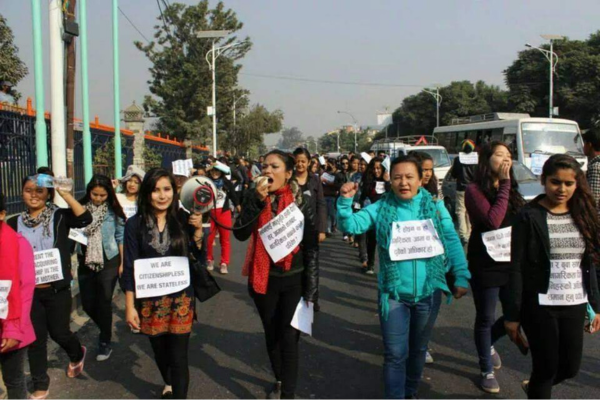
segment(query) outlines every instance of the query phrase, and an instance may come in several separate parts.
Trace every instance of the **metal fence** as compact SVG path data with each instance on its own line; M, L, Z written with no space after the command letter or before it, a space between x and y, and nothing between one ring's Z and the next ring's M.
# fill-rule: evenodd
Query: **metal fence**
M36 155L35 116L17 112L0 110L0 187L7 199L7 211L9 215L17 213L23 210L23 205L21 197L21 187L23 179L36 172ZM158 140L146 139L145 146L162 155L162 167L170 170L173 161L186 158L185 146L178 144L168 143L164 140ZM83 147L82 132L75 130L74 164L75 197L80 198L84 195L86 184L84 180ZM92 153L94 158L99 149L113 139L114 132L91 127L92 141ZM123 135L122 151L124 156L123 165L124 170L133 163L133 143L134 139L132 135ZM94 165L94 172L112 175L112 171L108 170L108 166ZM47 134L50 166L51 168L51 151L50 134ZM46 119L47 132L50 133L50 121ZM197 149L193 149L194 153L204 153Z

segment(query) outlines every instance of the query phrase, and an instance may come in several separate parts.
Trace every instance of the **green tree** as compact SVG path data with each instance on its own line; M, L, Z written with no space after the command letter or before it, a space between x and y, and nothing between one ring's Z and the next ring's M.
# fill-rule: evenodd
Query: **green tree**
M10 81L13 85L17 85L28 73L28 70L24 62L18 57L18 48L14 43L14 35L5 18L0 13L0 81L5 80ZM13 89L11 94L14 96L17 102L20 97L20 93Z
M276 146L280 149L288 150L292 150L299 146L303 145L303 134L296 126L291 128L285 128L281 134L281 138Z
M238 19L236 13L219 2L214 9L209 8L209 0L202 0L196 5L187 6L179 3L173 3L163 11L164 19L155 26L155 40L146 45L140 42L135 42L136 47L143 52L152 64L150 71L152 78L148 83L152 96L146 96L144 103L145 109L160 118L157 129L182 139L196 139L203 143L212 135L212 117L207 116L207 106L212 105L212 75L205 57L212 46L212 39L197 38L197 31L222 30L239 31L244 26ZM216 84L218 132L224 131L231 132L233 123L232 108L241 65L235 63L251 49L251 41L246 37L241 44L225 51L217 60L217 80ZM215 40L215 46L222 47L240 40L237 36L231 35L226 38Z
M600 31L590 35L587 41L572 40L566 39L554 42L554 51L559 58L554 78L554 88L553 105L559 108L561 117L577 121L582 128L588 128L600 118L600 50ZM509 88L509 101L515 111L531 113L532 116L547 117L549 105L549 62L543 54L537 49L530 49L519 52L517 59L504 71L506 83ZM540 47L549 50L548 44Z
M221 139L221 145L227 150L231 151L235 154L244 154L248 155L251 149L258 149L259 145L263 143L264 138L264 134L279 132L282 128L283 112L279 110L269 112L263 105L254 104L247 113L241 115L237 122L235 130L232 134L226 133L225 140Z

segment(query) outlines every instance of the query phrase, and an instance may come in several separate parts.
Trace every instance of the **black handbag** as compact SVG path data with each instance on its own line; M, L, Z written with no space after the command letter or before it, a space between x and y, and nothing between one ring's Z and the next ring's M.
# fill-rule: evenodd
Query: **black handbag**
M194 291L195 296L200 302L204 302L219 293L221 289L217 282L205 266L203 266L199 261L190 260L190 265L191 281Z

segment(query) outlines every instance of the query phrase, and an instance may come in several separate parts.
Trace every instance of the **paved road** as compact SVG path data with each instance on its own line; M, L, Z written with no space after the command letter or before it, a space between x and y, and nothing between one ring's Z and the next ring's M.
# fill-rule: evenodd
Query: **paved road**
M361 275L356 252L336 236L326 241L321 250L321 311L316 317L313 338L305 337L301 340L301 360L298 396L304 398L383 398L382 371L382 345L376 307L376 278ZM190 398L264 398L266 389L272 382L260 321L248 294L245 280L239 272L246 245L234 241L231 273L227 276L217 276L225 291L199 308L199 323L195 326L190 349L191 379ZM478 368L472 333L474 306L469 296L451 305L443 305L431 343L435 363L426 367L420 393L421 398L526 398L520 388L520 381L528 376L531 360L522 356L505 337L496 346L505 364L497 374L502 390L498 396L486 395L476 387ZM66 355L55 348L51 353L51 398L158 398L162 387L160 376L152 358L152 352L146 337L131 334L123 321L123 294L117 298L114 353L110 360L102 363L96 362L91 350L84 376L75 380L66 379L63 369L67 363ZM600 336L586 338L586 351L581 372L577 379L556 388L555 398L596 398L600 384ZM93 348L99 331L89 322L79 330L83 342Z

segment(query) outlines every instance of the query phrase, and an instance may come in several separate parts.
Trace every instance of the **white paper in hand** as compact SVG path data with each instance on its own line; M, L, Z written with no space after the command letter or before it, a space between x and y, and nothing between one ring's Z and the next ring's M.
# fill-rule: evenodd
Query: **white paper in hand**
M88 245L88 239L83 230L84 229L79 229L71 228L69 232L69 239L70 239L79 243L86 246Z
M312 336L312 326L314 319L314 304L311 302L307 303L302 297L297 307L291 322L291 326L297 329L302 332Z

